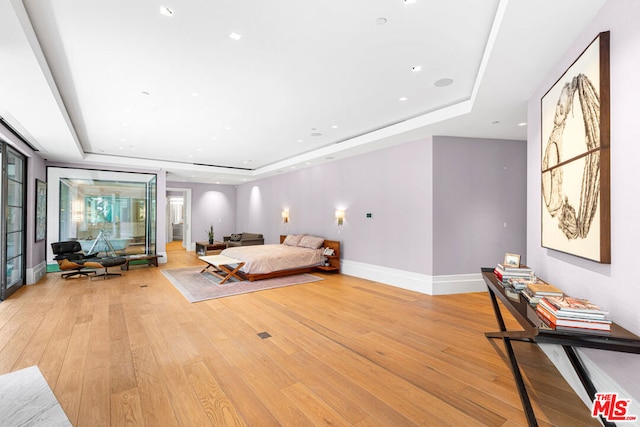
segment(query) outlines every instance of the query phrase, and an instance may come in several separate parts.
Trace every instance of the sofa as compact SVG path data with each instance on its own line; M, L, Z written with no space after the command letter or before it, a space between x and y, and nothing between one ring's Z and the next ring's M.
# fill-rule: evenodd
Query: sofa
M264 238L262 234L252 233L242 232L244 233L232 234L229 236L224 236L223 240L226 244L226 248L233 247L241 246L258 245L264 245Z

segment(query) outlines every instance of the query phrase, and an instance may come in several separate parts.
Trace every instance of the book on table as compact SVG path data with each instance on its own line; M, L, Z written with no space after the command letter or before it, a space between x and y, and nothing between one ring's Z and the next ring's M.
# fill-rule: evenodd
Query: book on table
M607 315L609 313L593 303L585 299L581 299L568 296L561 297L548 297L547 300L560 311L565 312L586 313Z
M575 312L563 310L559 310L557 307L550 303L548 297L542 297L538 303L538 304L545 309L555 317L571 319L584 319L601 320L605 320L606 318L605 314L600 313L596 312Z
M505 269L502 264L498 264L494 269L494 273L499 281L505 281L511 278L529 278L533 274L533 270L531 268L524 266L516 268L517 267L508 267Z
M546 322L551 327L555 329L559 327L565 328L586 329L604 331L610 331L611 327L611 321L607 319L598 320L582 318L571 318L557 317L546 309L542 303L539 303L536 308L536 312L542 320Z
M521 273L526 272L531 273L533 270L529 267L525 265L522 265L518 267L506 266L501 263L497 263L497 268L505 272L510 272Z
M574 298L567 296L563 297L543 296L536 306L536 312L541 319L554 329L565 328L566 330L579 329L599 331L610 331L612 321L606 318L606 312L588 301ZM579 306L578 312L560 308L555 304L551 302L554 301L562 300L561 306Z
M555 286L545 282L541 280L537 280L537 281L529 283L526 286L528 291L534 296L540 297L541 296L551 296L562 297L564 294L560 289Z

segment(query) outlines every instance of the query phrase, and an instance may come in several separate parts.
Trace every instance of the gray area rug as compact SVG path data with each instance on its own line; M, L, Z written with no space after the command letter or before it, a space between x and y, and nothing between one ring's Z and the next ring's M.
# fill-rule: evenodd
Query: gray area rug
M15 426L72 426L37 365L0 376L0 425L4 427Z
M165 270L161 271L175 287L184 295L186 299L192 303L207 300L269 289L314 282L324 279L310 274L301 274L270 279L260 280L252 282L248 281L233 281L233 278L220 286L219 279L207 272L201 274L202 267L190 267L176 269Z

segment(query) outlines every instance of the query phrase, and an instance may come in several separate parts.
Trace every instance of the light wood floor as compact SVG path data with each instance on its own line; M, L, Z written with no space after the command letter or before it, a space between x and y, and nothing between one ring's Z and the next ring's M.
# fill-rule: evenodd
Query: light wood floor
M209 425L288 426L325 425L516 426L526 423L501 342L489 342L482 333L496 328L488 297L485 293L432 297L344 275L327 275L324 281L191 304L160 274L162 269L202 264L195 255L170 244L168 262L160 267L134 266L121 277L104 280L62 279L56 273L48 274L37 284L24 287L0 305L0 375L37 364L74 426L140 425L153 426L205 426ZM539 349L528 343L513 343L528 383L540 425L599 425ZM260 339L259 332L268 332L272 338Z

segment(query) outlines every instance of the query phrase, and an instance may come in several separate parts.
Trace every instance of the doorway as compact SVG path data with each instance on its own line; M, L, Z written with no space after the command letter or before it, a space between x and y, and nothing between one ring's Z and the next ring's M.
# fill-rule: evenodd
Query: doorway
M192 250L191 247L191 189L179 188L167 188L166 191L167 243L174 241L182 241L182 247L188 250Z

